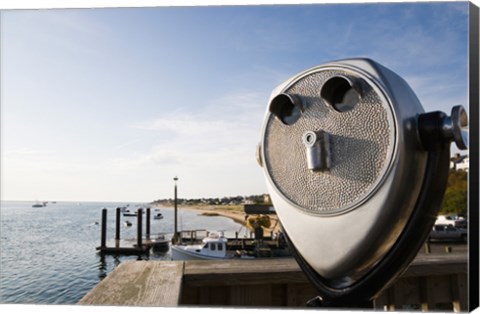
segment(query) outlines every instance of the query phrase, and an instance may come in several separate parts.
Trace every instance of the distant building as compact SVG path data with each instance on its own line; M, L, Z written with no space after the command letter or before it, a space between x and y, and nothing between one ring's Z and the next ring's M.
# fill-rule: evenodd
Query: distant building
M272 202L269 194L265 194L263 195L264 199L263 202L266 204L272 204Z
M450 159L450 165L451 169L457 170L461 170L466 171L468 172L469 168L469 156L467 155L461 155L457 153Z

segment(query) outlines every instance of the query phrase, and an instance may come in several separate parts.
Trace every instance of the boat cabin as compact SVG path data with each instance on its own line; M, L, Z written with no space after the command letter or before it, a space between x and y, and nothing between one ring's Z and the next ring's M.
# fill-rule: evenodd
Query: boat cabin
M211 232L208 237L204 238L201 244L191 245L176 245L172 246L172 257L174 260L195 259L219 259L228 258L227 253L227 247L228 239L224 237L222 233Z
M221 236L215 237L210 236L202 240L203 244L203 246L200 251L196 250L198 253L212 257L224 258L226 255L227 244L228 240Z

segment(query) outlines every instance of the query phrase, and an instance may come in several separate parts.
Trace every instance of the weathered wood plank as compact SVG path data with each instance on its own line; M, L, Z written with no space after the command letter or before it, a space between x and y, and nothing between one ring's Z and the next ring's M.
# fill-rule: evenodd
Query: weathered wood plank
M184 285L193 286L240 285L248 285L263 284L267 282L271 284L278 284L287 282L292 283L304 283L309 281L303 273L294 259L290 258L282 258L280 259L250 260L214 261L185 261L184 278Z
M394 285L383 292L375 301L375 309L382 309L385 307L389 310L398 310L407 309L411 306L420 306L422 311L440 310L449 310L449 305L453 311L458 312L464 311L467 305L467 274L461 273L456 274L431 276L407 277L402 277L397 280Z
M453 300L453 308L454 312L463 312L467 311L468 307L468 293L467 295L468 287L467 289L468 283L468 278L467 274L463 274L451 275L450 277L452 290Z
M402 309L403 305L421 304L420 295L420 285L418 281L418 278L414 277L408 277L406 278L401 278L397 280L391 289L393 290L393 303L396 309Z
M272 304L271 307L282 307L287 306L287 285L283 284L279 285L271 285L272 292L271 299Z
M382 311L386 309L385 307L389 307L387 306L392 303L390 299L389 298L389 291L391 288L384 291L374 300L374 308L377 310L382 310Z
M100 305L131 305L154 306L174 306L178 305L181 292L181 288L183 268L183 262L151 261L127 261L121 263L116 269L103 280L92 290L80 300L79 304Z
M242 285L238 285L230 286L230 294L229 305L234 306L261 306L265 307L272 306L272 285L266 284L261 285L247 286Z
M206 284L211 285L225 285L226 281L232 284L261 284L266 282L275 283L304 283L309 281L293 258L280 258L279 259L249 260L209 261L185 261L184 282L190 285L194 285L201 286ZM422 256L415 259L402 276L403 277L433 276L450 274L455 273L467 273L467 257L464 255L442 255Z
M185 261L185 275L191 275L205 273L226 273L230 272L239 273L245 273L254 272L258 273L267 271L268 272L278 269L285 271L296 271L301 269L293 258L271 258L269 259L238 259L214 261L200 260L193 260Z
M448 303L453 303L453 297L451 292L450 281L449 276L431 276L427 278L427 299L429 304Z
M287 284L285 290L286 288L286 306L305 307L307 302L318 295L318 291L314 287L313 285L308 282L303 283L299 283Z
M443 254L431 255L425 255L417 257L410 265L407 269L402 275L402 277L434 276L441 275L446 275L454 273L468 273L468 263L467 265L468 257L464 254L451 254L447 255Z

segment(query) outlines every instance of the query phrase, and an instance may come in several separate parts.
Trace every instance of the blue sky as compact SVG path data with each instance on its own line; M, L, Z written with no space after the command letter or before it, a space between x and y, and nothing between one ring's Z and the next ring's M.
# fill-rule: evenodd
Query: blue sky
M255 161L255 147L258 142L267 102L272 89L296 73L328 61L352 57L369 57L398 73L410 84L427 111L440 110L449 113L452 106L458 104L468 107L468 2L446 3L334 4L261 6L126 8L33 10L6 10L1 13L1 198L11 200L90 200L141 201L172 197L174 176L179 176L179 193L181 197L216 197L266 193L262 171Z

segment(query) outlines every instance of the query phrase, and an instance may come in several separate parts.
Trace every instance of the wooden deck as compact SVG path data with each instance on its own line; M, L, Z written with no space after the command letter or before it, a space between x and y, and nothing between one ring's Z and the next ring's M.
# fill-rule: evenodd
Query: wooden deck
M92 290L83 297L79 304L104 305L154 306L175 306L179 304L178 300L180 293L183 269L183 264L174 262L148 261L127 261L121 263L116 269L103 280Z
M129 261L123 262L81 300L78 304L105 305L168 306L234 306L262 308L281 307L304 307L307 301L316 296L316 292L292 257L280 259L211 261ZM422 310L440 309L446 311L467 311L467 256L462 254L420 255L396 282L374 301L375 308L381 310L417 309Z

